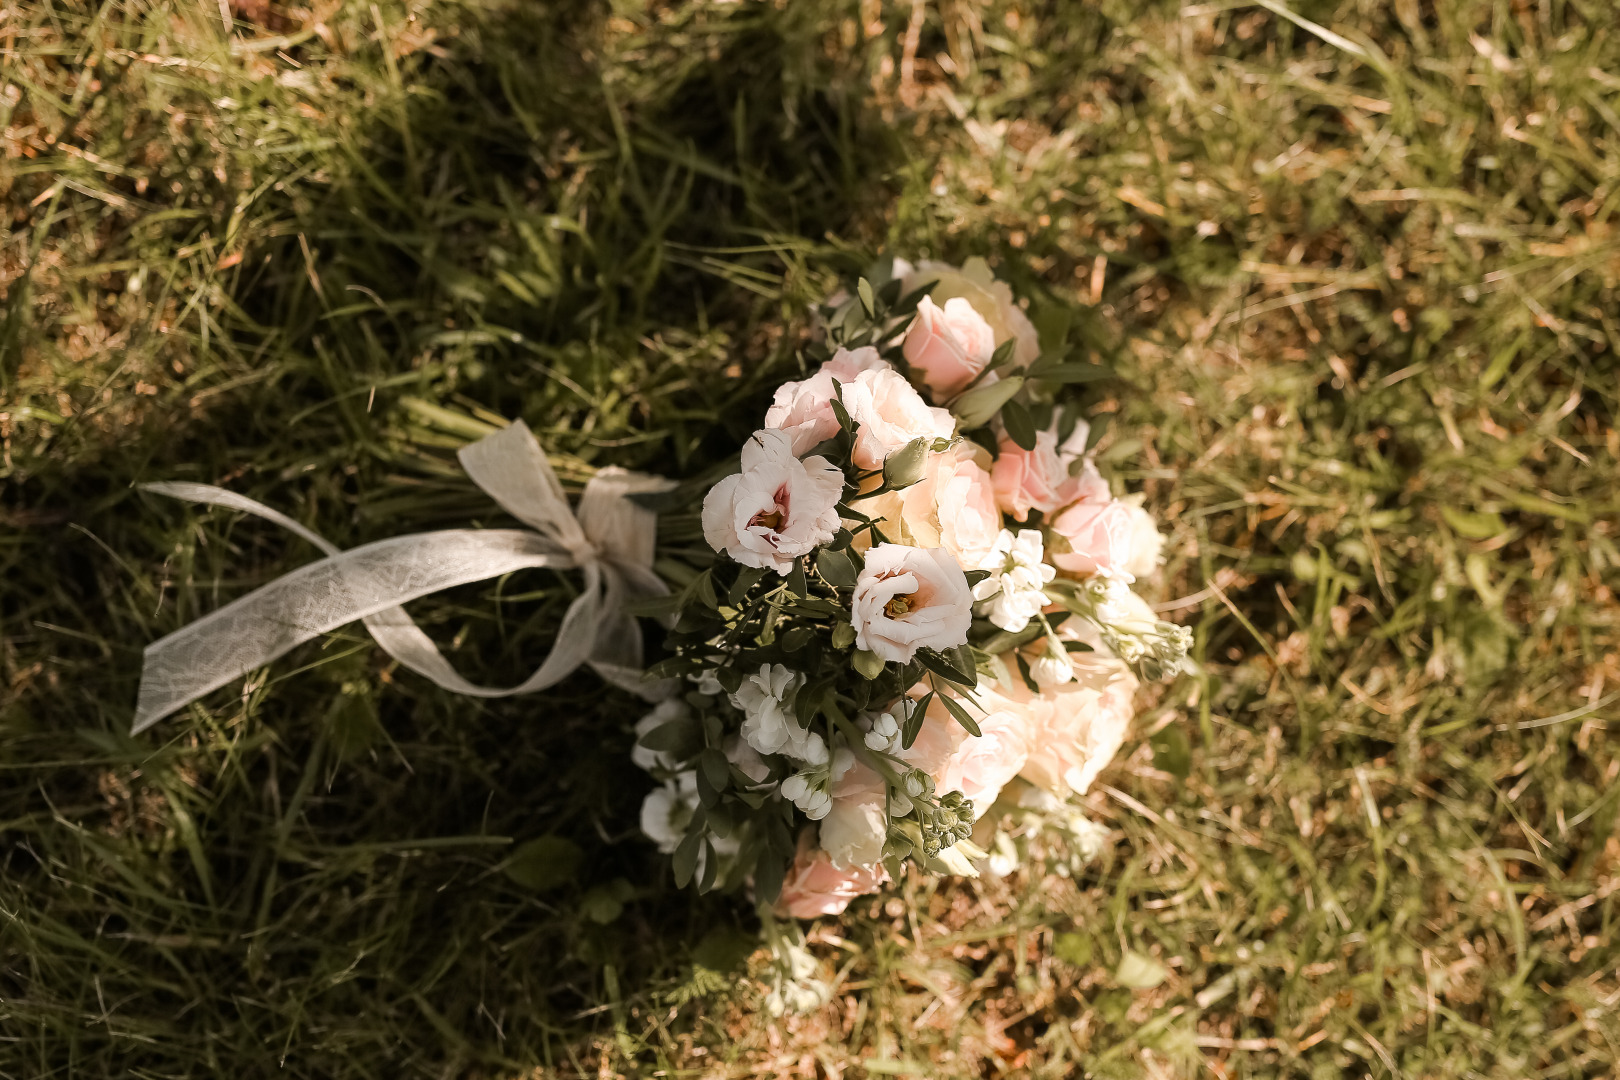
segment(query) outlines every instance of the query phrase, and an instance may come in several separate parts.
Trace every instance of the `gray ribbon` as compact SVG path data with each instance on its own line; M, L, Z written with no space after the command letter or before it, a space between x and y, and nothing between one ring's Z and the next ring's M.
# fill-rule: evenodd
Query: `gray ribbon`
M205 694L275 660L299 644L361 619L378 645L406 667L455 692L476 697L499 697L544 690L586 663L608 681L655 700L669 689L642 676L642 632L623 606L628 599L667 595L668 588L653 570L657 515L631 501L630 494L670 491L674 482L616 468L601 469L587 485L575 515L539 443L521 421L462 449L458 456L471 479L530 530L445 530L397 537L343 551L288 517L258 502L217 487L191 483L151 483L142 488L181 499L244 511L281 525L316 546L328 557L291 572L146 647L133 733L139 732ZM492 578L523 568L579 569L584 575L584 589L565 613L551 654L529 678L509 689L481 687L462 678L400 605L446 588Z

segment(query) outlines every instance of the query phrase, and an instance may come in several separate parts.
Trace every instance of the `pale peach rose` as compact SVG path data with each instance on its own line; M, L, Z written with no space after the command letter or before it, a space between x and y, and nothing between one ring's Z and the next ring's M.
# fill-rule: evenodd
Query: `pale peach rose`
M1139 540L1137 524L1130 505L1120 500L1077 502L1051 520L1050 529L1058 540L1049 546L1048 555L1053 564L1063 571L1088 576L1102 570L1125 570L1127 564L1140 565L1149 559L1156 563L1159 548L1155 541L1149 554L1133 551L1133 543ZM1155 529L1151 537L1157 542L1158 536Z
M835 382L846 385L853 383L862 372L892 369L873 347L863 347L853 350L841 349L807 379L784 384L776 389L773 404L766 414L764 428L783 430L791 437L794 455L801 455L838 433L839 425L830 403L836 396Z
M964 439L926 459L922 479L909 487L862 501L861 511L875 520L889 541L922 548L943 547L952 553L963 567L977 567L994 547L1000 531L1001 518L988 468L989 452ZM862 551L870 546L870 534L862 533L857 545ZM875 488L880 481L874 476L867 484Z
M1164 539L1153 516L1140 506L1133 503L1129 505L1131 520L1131 533L1126 545L1126 554L1121 568L1127 573L1138 579L1152 575L1159 565Z
M1121 747L1134 714L1134 697L1138 682L1126 664L1116 658L1096 653L1071 653L1074 679L1032 694L1017 676L997 688L1008 700L1029 706L1032 735L1029 754L1019 773L1023 778L1058 795L1083 794Z
M960 269L947 264L925 260L914 267L903 260L895 260L894 274L902 280L902 291L908 293L930 281L935 282L929 294L936 304L944 304L956 296L967 300L992 328L997 346L1010 339L1016 339L1013 362L1023 366L1038 358L1040 350L1037 330L1014 300L1010 287L1006 283L996 280L987 262L983 258L975 257L967 260Z
M935 780L939 791L961 790L973 802L976 819L983 816L1003 789L1025 766L1037 733L1034 712L1025 704L1018 703L983 686L973 696L979 708L967 705L981 731L981 735L964 737ZM952 718L945 721L960 727Z
M924 549L886 542L869 549L851 597L851 618L858 648L869 651L886 661L909 662L921 646L943 651L965 643L971 620L972 595L962 568L948 551L940 548Z
M885 797L881 788L876 792L860 792L846 797L833 799L830 811L820 822L819 843L827 853L834 867L843 870L872 866L881 860L887 836L888 821L885 811Z
M1055 417L1046 431L1037 432L1035 448L1026 451L1004 435L1000 442L992 476L1000 508L1020 521L1027 520L1031 510L1049 514L1079 499L1107 497L1107 485L1085 454L1090 426L1081 420L1068 437L1060 442L1058 435L1060 417Z
M844 870L835 867L826 851L802 845L785 878L777 907L785 914L797 918L812 918L823 915L840 915L856 897L878 891L889 879L883 864Z
M926 295L920 301L914 321L908 329L902 347L904 357L939 402L948 400L966 389L990 362L996 346L994 330L966 299L955 297L946 300L942 308Z
M949 439L955 432L955 420L947 410L929 405L907 380L890 367L861 371L853 382L844 385L842 400L857 429L853 460L862 469L880 469L888 455L920 437Z

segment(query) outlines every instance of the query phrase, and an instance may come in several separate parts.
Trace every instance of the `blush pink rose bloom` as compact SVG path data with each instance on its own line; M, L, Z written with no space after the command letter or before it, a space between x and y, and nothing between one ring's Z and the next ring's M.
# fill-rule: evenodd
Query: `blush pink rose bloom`
M864 347L853 350L841 349L807 379L784 384L776 389L773 404L766 414L764 428L783 430L791 437L794 454L801 455L838 433L839 425L830 403L835 397L835 382L846 385L853 383L862 372L892 369L874 347Z
M942 307L925 295L919 303L915 319L907 331L902 347L903 355L938 401L948 400L965 390L988 364L996 348L995 332L968 300L958 297L947 299Z
M841 524L835 508L844 489L844 472L817 455L799 461L792 451L789 436L780 430L761 429L742 447L741 472L721 479L704 497L701 520L705 538L717 552L723 552L742 565L772 569L787 574L795 559L830 541Z
M1106 496L1107 485L1084 455L1090 426L1080 421L1067 439L1060 442L1057 435L1058 419L1054 418L1052 426L1036 434L1034 449L1025 450L1003 435L991 475L999 507L1020 521L1026 520L1032 510L1048 514L1078 499L1100 492ZM1076 462L1083 462L1079 471L1075 471Z
M914 267L903 260L895 260L894 274L902 280L902 292L909 293L929 281L935 282L929 293L935 303L944 304L957 297L965 299L991 326L997 347L1009 339L1016 339L1013 361L1020 365L1028 364L1040 356L1037 330L1016 302L1008 285L996 279L987 262L982 257L969 258L960 268L939 262L923 261Z
M878 891L888 880L888 875L881 863L868 867L840 869L834 865L826 851L803 844L784 880L777 909L792 917L803 918L841 914L856 897Z
M917 438L948 439L955 433L955 419L947 410L929 405L909 382L891 367L861 371L853 382L844 386L843 402L857 428L853 459L863 469L881 468L887 456Z
M1078 501L1051 520L1050 529L1059 540L1050 546L1048 556L1054 565L1067 572L1088 576L1104 570L1126 571L1127 564L1141 566L1148 558L1133 552L1133 543L1138 537L1138 522L1130 505L1120 500L1111 499L1104 501ZM1154 543L1150 558L1156 562L1159 547ZM1152 536L1157 540L1158 535L1155 529Z
M1044 688L1034 695L1016 678L997 688L1007 699L1028 707L1031 727L1030 751L1018 774L1035 785L1061 796L1084 793L1122 746L1134 714L1134 696L1139 684L1126 663L1110 656L1094 653L1072 653L1073 680Z
M988 467L990 461L988 451L967 440L960 440L943 452L932 454L925 461L922 479L907 488L874 497L863 508L890 540L921 548L942 547L951 552L963 567L977 567L994 547L1002 524ZM863 550L870 545L869 534L862 533L856 544ZM875 478L868 483L875 488L878 482Z
M851 612L857 647L874 653L885 661L909 662L920 647L947 650L966 642L971 619L972 595L964 572L952 554L942 548L922 549L888 542L870 548L853 590Z
M1038 734L1032 709L982 686L973 696L977 706L966 704L981 729L981 735L964 737L935 778L939 791L961 790L973 802L976 819L984 816L1005 786L1024 769ZM953 718L945 717L944 721L960 728Z

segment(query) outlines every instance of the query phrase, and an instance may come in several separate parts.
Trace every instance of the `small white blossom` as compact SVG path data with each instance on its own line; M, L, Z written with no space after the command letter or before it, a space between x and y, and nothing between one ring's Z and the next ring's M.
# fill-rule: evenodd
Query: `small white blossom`
M901 735L900 724L890 712L886 711L866 719L866 724L870 726L863 737L866 747L874 752L885 753L895 753L900 749Z
M1078 858L1082 864L1094 860L1106 849L1109 830L1104 826L1076 812L1069 818L1068 829L1073 840Z
M804 676L778 664L762 665L758 674L748 677L729 699L746 715L741 730L742 738L760 754L778 754L813 763L826 763L827 749L821 736L804 729L791 712L792 698L804 681Z
M795 773L782 782L781 789L782 797L795 804L810 820L819 820L827 815L832 805L830 796L825 787L825 776L818 776L813 772Z
M716 696L722 693L723 689L717 677L717 669L710 668L704 670L695 676L688 677L696 686L697 691L703 694Z
M1046 648L1042 655L1030 665L1032 675L1038 686L1044 688L1070 682L1074 677L1072 662L1062 644L1049 636L1046 640Z
M986 864L986 869L990 876L998 878L1006 877L1015 871L1021 863L1017 849L1010 835L1003 831L997 830Z
M631 757L634 764L646 771L673 770L679 763L667 753L653 750L641 745L640 738L656 728L668 722L686 717L691 713L689 707L681 700L672 698L659 703L655 709L641 718L635 726L635 733L638 741L632 745Z
M681 842L698 804L698 798L695 771L688 770L646 795L641 811L640 820L642 831L666 854L672 854Z
M1013 633L1023 630L1048 602L1043 588L1055 578L1055 568L1043 562L1043 545L1041 533L1035 529L1020 529L1017 534L1004 528L999 534L994 546L977 568L989 572L989 576L974 586L973 596L981 613L1002 630Z

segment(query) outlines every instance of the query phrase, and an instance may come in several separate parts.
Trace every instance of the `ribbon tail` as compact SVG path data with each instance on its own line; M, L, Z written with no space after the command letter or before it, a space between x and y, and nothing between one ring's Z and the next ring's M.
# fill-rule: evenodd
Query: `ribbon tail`
M389 611L384 626L398 627L390 608L446 588L533 567L572 568L572 559L536 533L516 530L451 530L393 538L341 552L291 572L147 647L132 734L140 731L201 696L276 659L298 645L357 620Z

